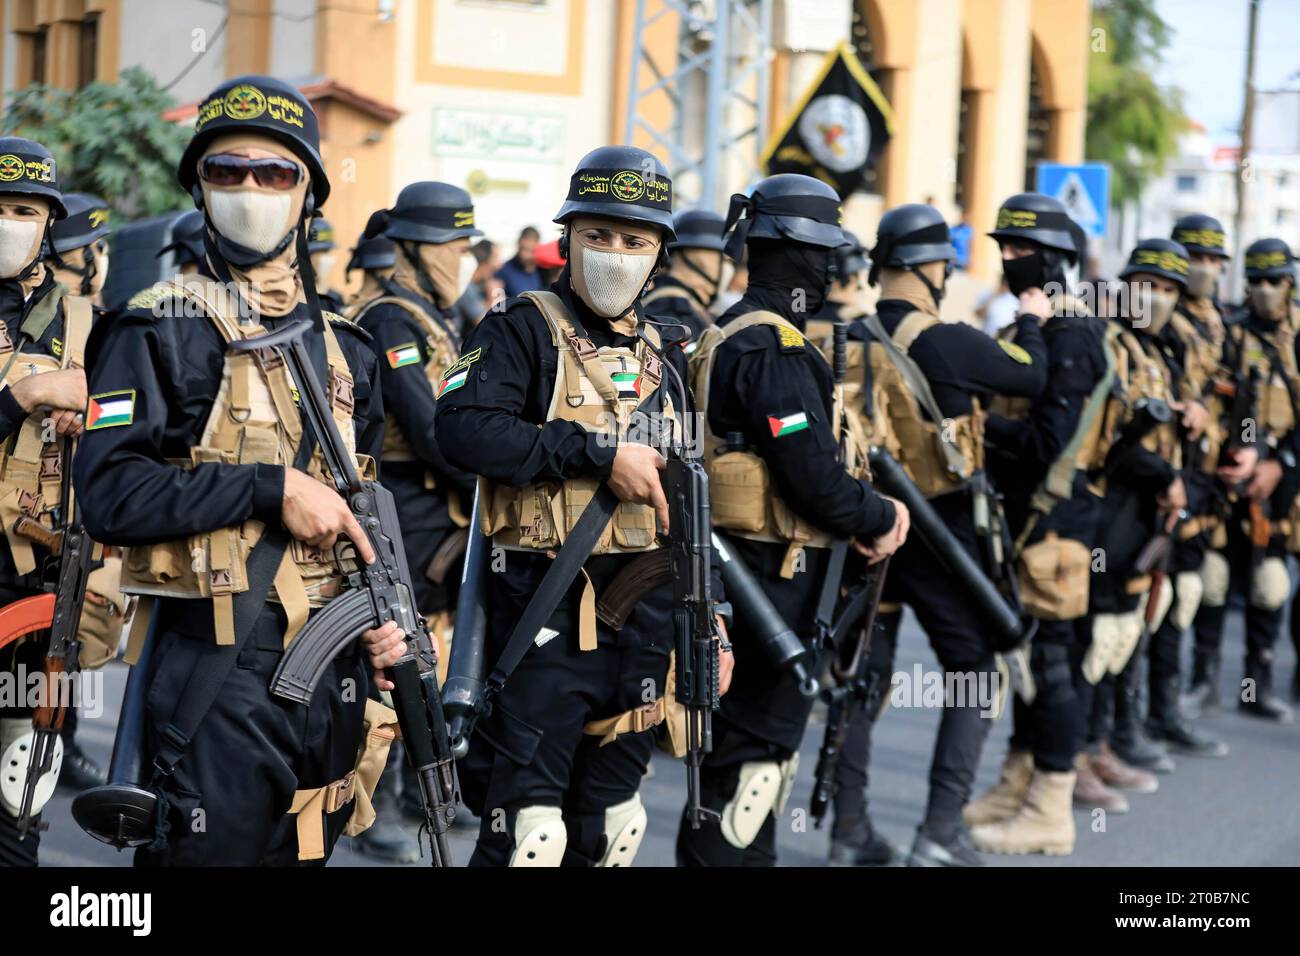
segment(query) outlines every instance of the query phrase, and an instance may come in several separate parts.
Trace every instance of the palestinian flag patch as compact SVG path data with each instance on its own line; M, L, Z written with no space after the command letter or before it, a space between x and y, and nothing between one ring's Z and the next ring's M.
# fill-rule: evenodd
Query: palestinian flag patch
M468 368L450 374L441 381L438 387L436 398L439 398L448 392L452 391L464 385L467 379L468 373Z
M611 377L618 390L618 398L622 400L635 399L640 398L641 380L639 373L635 372L614 372Z
M801 412L781 417L768 416L767 420L773 437L780 438L807 429L809 426L806 413Z
M389 349L386 354L391 369L395 369L420 363L420 354L416 343L412 342Z
M86 421L86 430L92 430L129 425L133 421L136 390L130 389L103 393L90 397L88 407Z

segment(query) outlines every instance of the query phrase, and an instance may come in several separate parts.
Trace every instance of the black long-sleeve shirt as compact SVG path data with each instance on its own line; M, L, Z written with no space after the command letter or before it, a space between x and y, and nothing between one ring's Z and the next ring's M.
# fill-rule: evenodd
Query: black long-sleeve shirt
M708 404L709 425L715 434L744 433L748 445L764 460L780 497L803 519L834 536L871 539L887 532L895 522L894 504L874 492L870 482L850 477L837 456L838 444L832 426L833 372L813 345L804 340L788 342L776 326L759 325L734 334L718 347L712 374ZM802 330L807 316L792 307L792 297L765 288L752 288L718 320L722 326L752 311L774 311Z
M370 334L377 361L385 407L420 462L434 474L439 489L449 484L472 496L474 476L452 466L444 457L435 438L435 395L425 369L431 358L431 347L427 329L401 305L381 303L365 311L357 323ZM458 348L460 344L452 322L431 303L402 289L402 294L444 329ZM385 357L399 348L412 345L418 350L419 362L395 366Z
M211 321L193 315L181 303L163 301L151 308L128 309L106 317L93 331L87 354L89 395L129 391L133 407L128 424L88 430L81 439L73 473L89 534L98 541L123 547L179 539L254 519L279 523L285 467L268 464L202 463L188 470L168 461L189 458L189 451L199 440L222 381L225 345ZM332 326L354 378L354 418L357 452L379 458L385 417L375 359L363 333L352 325L336 323ZM309 330L306 340L319 380L325 381L328 368L323 334ZM307 317L307 307L302 303L282 318L261 317L268 331Z
M501 312L491 311L472 331L461 349L466 373L464 384L444 390L436 406L436 436L443 455L453 466L511 487L585 477L603 479L610 475L617 446L576 422L547 418L560 360L547 321L529 299L512 298ZM493 641L505 640L506 622L518 615L552 562L545 553L511 552L503 572L491 576L494 590ZM616 331L571 292L567 269L551 287L597 347L637 347L637 338ZM584 566L597 595L634 555L608 554L590 557ZM550 619L549 626L562 633L577 633L576 612L583 579L579 577ZM666 349L664 357L685 381L687 364L680 349ZM664 588L646 612L667 622L668 599ZM604 644L619 640L602 622L597 637ZM673 389L673 374L665 368L661 388Z

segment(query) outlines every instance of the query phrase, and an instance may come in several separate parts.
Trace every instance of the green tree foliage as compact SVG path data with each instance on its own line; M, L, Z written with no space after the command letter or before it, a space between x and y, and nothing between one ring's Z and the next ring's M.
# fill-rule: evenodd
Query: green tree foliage
M1160 86L1150 75L1159 64L1172 33L1155 9L1154 0L1094 0L1088 86L1087 159L1109 162L1113 171L1112 202L1118 204L1137 198L1147 180L1163 171L1166 161L1176 152L1179 136L1188 126L1180 91Z
M14 92L4 110L3 127L6 134L26 136L44 144L55 157L61 188L66 192L83 191L103 196L123 219L130 219L187 207L190 202L176 182L175 169L188 138L188 130L162 119L162 113L174 104L147 73L135 66L122 72L117 84L96 82L74 92L36 83Z

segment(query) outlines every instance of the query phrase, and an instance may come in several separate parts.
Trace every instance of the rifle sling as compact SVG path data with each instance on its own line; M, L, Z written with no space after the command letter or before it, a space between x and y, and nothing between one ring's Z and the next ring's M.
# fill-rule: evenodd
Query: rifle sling
M171 775L215 701L234 666L253 629L254 620L264 607L289 540L283 526L268 526L249 556L247 563L248 589L233 598L233 622L235 641L233 645L211 645L193 670L166 725L162 728L161 739L154 758L154 781ZM300 470L307 469L316 443L314 430L306 428L292 466Z

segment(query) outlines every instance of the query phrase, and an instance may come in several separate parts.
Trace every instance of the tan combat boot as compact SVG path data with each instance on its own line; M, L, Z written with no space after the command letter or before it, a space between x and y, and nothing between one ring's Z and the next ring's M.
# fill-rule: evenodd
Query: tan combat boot
M1158 790L1159 782L1155 774L1126 763L1119 758L1106 742L1102 742L1096 753L1090 756L1090 766L1104 785L1111 788L1139 793L1152 793Z
M1088 754L1082 752L1076 755L1075 768L1077 776L1075 785L1073 801L1076 807L1089 810L1100 808L1113 813L1126 813L1129 809L1129 803L1125 795L1106 786L1093 770Z
M967 828L1011 818L1019 811L1029 788L1033 769L1033 759L1031 753L1024 751L1009 751L1002 766L999 782L980 798L969 803L963 808L962 817Z
M1051 772L1034 770L1023 804L1015 816L1001 821L973 827L970 832L972 844L980 851L1003 854L1018 854L1041 853L1047 855L1069 855L1073 850L1076 835L1073 817L1072 798L1076 777L1075 772Z

